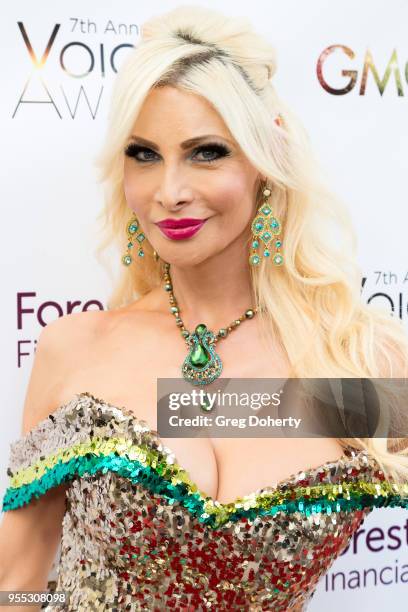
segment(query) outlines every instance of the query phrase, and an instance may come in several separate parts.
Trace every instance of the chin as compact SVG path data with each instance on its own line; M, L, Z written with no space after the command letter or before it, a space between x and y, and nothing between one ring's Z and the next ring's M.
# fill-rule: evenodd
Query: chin
M168 256L161 255L162 258L171 265L180 268L190 268L200 264L207 260L211 255L209 254L197 253L197 249L189 249L180 249L178 253L175 253L174 250L169 251Z

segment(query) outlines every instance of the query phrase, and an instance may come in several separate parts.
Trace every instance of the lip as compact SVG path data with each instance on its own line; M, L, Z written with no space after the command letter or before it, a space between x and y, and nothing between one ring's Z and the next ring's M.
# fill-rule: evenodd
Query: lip
M206 219L200 220L195 219L190 221L190 225L174 227L167 227L163 224L164 222L157 223L158 227L165 236L173 240L180 240L188 238L196 234L206 222ZM194 224L191 224L191 221L194 221Z
M175 219L167 218L157 223L160 228L165 228L176 229L190 227L201 224L207 219L189 218Z

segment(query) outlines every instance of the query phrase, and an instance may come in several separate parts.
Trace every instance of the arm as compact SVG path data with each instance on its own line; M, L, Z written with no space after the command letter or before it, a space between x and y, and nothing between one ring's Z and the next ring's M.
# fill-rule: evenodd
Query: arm
M32 501L28 506L4 513L3 519L0 527L0 591L7 590L47 590L47 580L60 542L62 530L62 521L65 510L65 492L67 485L62 485L49 491L38 500Z
M0 590L46 590L48 576L56 555L62 532L62 522L65 510L65 493L68 485L64 484L52 489L38 499L33 500L26 506L5 512L0 527ZM58 388L62 380L61 353L61 323L65 328L65 322L58 320L43 329L40 335L26 395L23 414L22 435L26 434L41 420L47 417L58 404ZM21 608L14 606L9 609L16 612Z

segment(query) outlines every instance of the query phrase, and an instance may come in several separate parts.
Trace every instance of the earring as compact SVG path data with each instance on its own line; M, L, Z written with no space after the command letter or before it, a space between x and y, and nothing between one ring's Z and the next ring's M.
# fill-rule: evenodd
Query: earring
M266 185L263 191L264 201L258 209L257 214L253 221L251 226L252 234L252 252L249 258L249 263L254 266L259 265L261 258L257 251L262 241L263 255L267 259L271 254L269 248L270 243L275 239L275 245L276 251L273 257L273 261L275 265L281 265L283 262L283 257L280 251L282 245L282 241L278 236L281 230L281 225L279 220L273 216L273 211L268 202L268 199L271 194L271 190Z
M138 234L139 224L135 214L132 219L127 223L126 227L127 239L128 241L127 246L127 250L125 254L122 258L122 263L127 266L131 264L133 260L131 253L134 245L134 239L136 239L140 246L138 252L138 257L144 257L144 252L141 243L145 240L145 236L140 230Z

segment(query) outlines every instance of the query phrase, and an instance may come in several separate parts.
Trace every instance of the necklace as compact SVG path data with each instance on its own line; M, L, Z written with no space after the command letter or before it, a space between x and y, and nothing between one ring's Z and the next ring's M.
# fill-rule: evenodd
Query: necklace
M227 337L230 332L240 325L242 321L253 318L258 309L247 309L244 314L232 322L226 328L222 328L215 334L203 323L198 324L192 334L185 327L180 315L180 311L175 297L173 291L170 273L170 264L166 262L164 276L165 282L164 289L169 293L170 311L176 318L176 323L188 347L188 354L183 363L181 369L183 378L194 385L204 385L209 384L219 377L222 371L222 362L215 350L215 346L218 341Z

